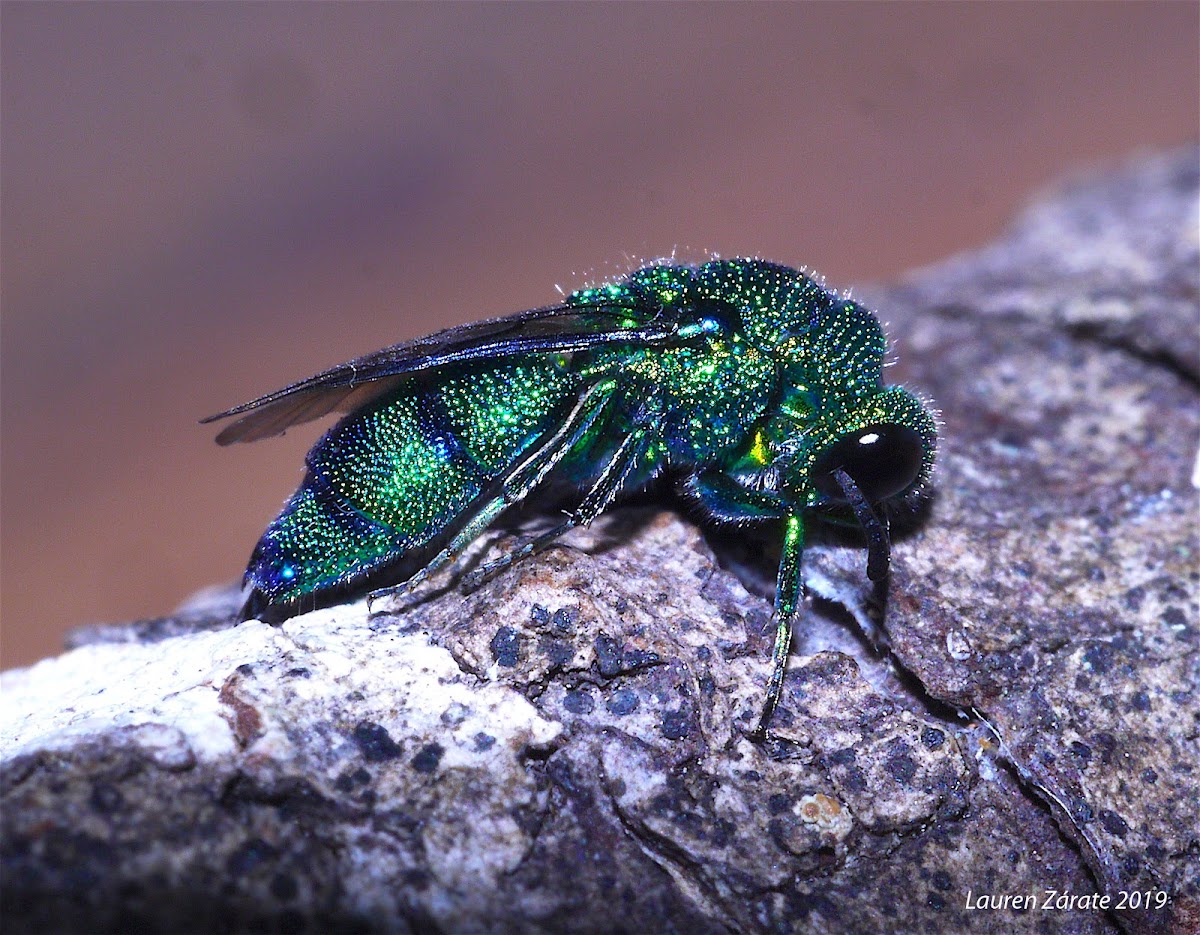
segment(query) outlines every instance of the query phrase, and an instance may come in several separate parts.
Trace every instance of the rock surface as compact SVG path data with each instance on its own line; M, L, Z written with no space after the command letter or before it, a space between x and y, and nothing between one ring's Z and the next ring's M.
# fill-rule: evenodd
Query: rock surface
M443 577L396 609L348 603L272 626L232 623L233 596L222 592L168 620L89 630L67 654L3 676L0 752L3 759L3 919L19 931L869 932L1193 932L1200 928L1200 647L1196 448L1200 425L1198 162L1194 149L1076 185L1031 210L1005 240L866 299L884 312L899 362L890 375L938 401L944 424L935 495L896 543L887 612L863 588L863 549L835 536L806 555L814 604L796 644L772 743L748 742L769 672L771 540L706 534L670 511L624 508L468 596ZM989 908L1004 896L1036 899L1036 909Z

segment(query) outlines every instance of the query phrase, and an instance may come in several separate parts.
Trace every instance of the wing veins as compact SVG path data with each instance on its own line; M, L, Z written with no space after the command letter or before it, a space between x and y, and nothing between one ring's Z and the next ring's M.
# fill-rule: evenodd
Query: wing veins
M510 318L494 319L457 328L382 349L201 420L203 424L239 415L243 417L225 427L215 438L220 445L254 441L284 433L286 429L321 417L336 410L351 411L390 391L413 374L452 364L531 353L564 353L604 345L627 344L644 347L669 343L676 335L675 323L668 320L656 325L653 318L641 328L621 327L592 333L582 330L584 315L625 319L643 310L608 302L594 305L562 305L533 310ZM513 331L535 331L540 326L560 324L563 319L577 327L571 331L511 337ZM480 334L487 334L487 340L478 340Z

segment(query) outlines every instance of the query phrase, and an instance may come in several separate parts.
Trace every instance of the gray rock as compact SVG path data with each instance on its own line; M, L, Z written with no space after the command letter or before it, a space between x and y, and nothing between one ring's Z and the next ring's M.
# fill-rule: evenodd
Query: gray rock
M1198 275L1196 151L1188 150L1083 183L1032 209L1007 239L869 298L888 318L900 363L891 374L938 401L944 431L934 496L916 516L897 517L890 599L865 591L861 544L832 534L806 556L813 606L797 643L771 743L749 742L769 671L771 538L703 533L676 514L642 506L622 509L468 596L443 575L396 609L349 603L271 626L233 623L233 593L218 593L172 618L81 633L70 653L3 677L3 918L20 931L875 932L1192 932L1200 928L1200 623L1197 618Z

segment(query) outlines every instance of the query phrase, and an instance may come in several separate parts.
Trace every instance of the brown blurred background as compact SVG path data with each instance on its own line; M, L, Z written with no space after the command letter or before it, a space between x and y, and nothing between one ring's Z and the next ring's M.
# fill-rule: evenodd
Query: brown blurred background
M2 666L18 665L57 651L69 626L166 613L197 587L235 579L262 528L293 489L318 426L258 445L219 449L196 419L368 350L449 325L547 303L566 289L678 248L756 254L817 269L838 286L883 279L989 240L1033 192L1065 172L1197 138L1200 5L1184 3L675 5L5 4L0 11L0 234L2 238Z

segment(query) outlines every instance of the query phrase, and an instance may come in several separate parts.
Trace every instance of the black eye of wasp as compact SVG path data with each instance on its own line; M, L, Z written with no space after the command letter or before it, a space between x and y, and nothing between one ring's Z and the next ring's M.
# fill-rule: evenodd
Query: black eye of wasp
M863 428L840 439L823 452L814 463L813 482L818 490L837 503L847 502L844 492L834 474L840 469L851 477L869 503L877 503L904 491L917 479L922 469L924 448L920 435L910 427L893 424L875 424Z

